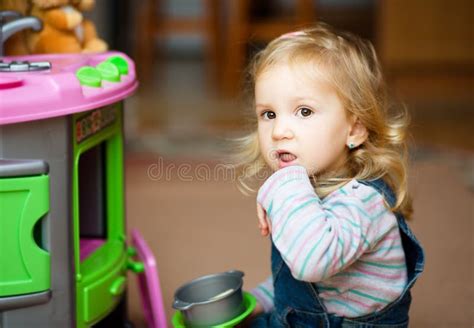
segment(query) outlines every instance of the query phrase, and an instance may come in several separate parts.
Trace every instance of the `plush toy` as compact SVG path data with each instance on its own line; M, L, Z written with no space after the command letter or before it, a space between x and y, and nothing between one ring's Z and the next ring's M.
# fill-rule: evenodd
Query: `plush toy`
M82 23L78 29L76 30L76 34L81 41L83 52L102 52L107 50L108 48L107 44L101 39L98 37L94 23L84 17ZM95 5L95 0L79 0L75 2L75 7L81 12L86 12L92 10Z
M72 2L71 0L32 0L30 15L36 16L42 20L44 26L42 31L29 33L28 44L29 52L33 54L46 53L69 53L92 52L101 52L107 50L107 46L105 42L98 38L93 23L84 19L81 10L84 9L91 9L94 5L94 0L76 0Z

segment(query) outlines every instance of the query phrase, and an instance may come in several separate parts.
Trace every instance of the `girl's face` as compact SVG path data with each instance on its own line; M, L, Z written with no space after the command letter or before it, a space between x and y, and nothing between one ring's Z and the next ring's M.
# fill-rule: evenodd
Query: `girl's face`
M317 174L323 171L335 169L344 163L348 153L347 147L351 132L351 122L340 100L335 91L320 75L310 76L310 72L314 71L314 65L300 64L292 66L283 64L277 64L265 71L257 78L255 88L256 112L258 119L258 133L260 149L266 162L273 171L291 165L303 165L310 175Z

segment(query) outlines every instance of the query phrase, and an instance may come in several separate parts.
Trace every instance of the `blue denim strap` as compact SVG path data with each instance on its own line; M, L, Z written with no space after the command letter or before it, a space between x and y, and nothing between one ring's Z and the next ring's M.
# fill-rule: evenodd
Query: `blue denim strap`
M407 287L410 288L414 283L416 279L424 269L424 260L425 258L423 248L409 227L404 217L401 213L395 213L399 226L400 230L402 233L402 241L404 246L408 269L408 278L409 282ZM386 200L392 208L396 202L396 197L393 191L383 179L377 179L375 180L361 180L359 182L365 185L370 186L377 190Z

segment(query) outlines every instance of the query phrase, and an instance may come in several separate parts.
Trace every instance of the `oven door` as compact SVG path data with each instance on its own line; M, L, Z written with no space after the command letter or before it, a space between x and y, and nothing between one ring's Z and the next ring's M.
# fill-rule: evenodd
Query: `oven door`
M132 232L132 247L128 249L131 257L128 262L128 268L137 274L139 289L145 318L150 328L163 328L167 327L166 317L164 308L158 270L155 258L152 252L139 232L135 228Z

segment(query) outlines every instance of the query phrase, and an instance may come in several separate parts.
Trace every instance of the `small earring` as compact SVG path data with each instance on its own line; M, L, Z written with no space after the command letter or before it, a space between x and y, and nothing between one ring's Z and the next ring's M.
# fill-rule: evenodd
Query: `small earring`
M353 144L352 142L348 144L348 148L351 149L353 149L355 147L354 142Z

